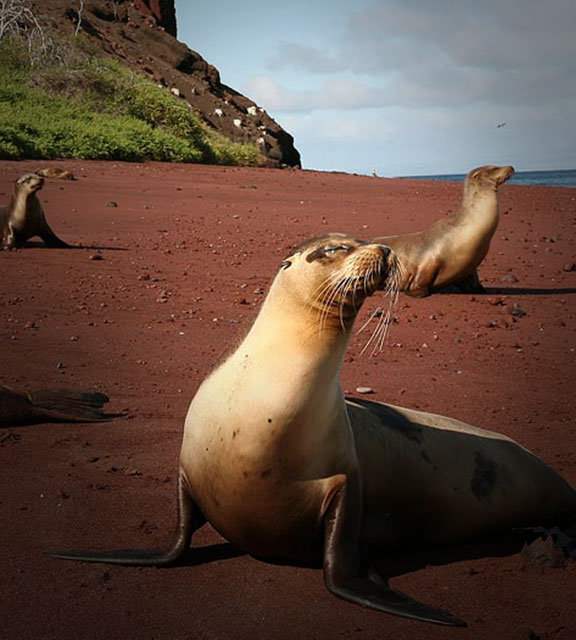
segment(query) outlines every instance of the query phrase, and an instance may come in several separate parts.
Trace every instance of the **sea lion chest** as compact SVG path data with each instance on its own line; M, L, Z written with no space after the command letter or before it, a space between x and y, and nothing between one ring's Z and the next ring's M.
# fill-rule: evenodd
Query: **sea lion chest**
M9 218L9 223L15 234L18 239L25 240L41 231L44 225L45 217L41 204L35 194L18 194Z
M345 472L356 463L351 433L340 389L324 388L324 394L308 393L299 388L300 382L289 375L269 379L267 384L263 384L261 375L229 366L214 373L199 389L188 411L181 455L181 464L189 483L193 497L211 524L231 542L254 555L311 561L321 552L322 518L332 495L343 482Z

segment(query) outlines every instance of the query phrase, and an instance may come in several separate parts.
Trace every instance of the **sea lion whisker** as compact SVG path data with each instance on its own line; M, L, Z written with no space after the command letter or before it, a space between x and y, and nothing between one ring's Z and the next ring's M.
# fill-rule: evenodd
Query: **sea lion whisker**
M373 331L365 345L362 349L360 353L361 357L363 355L374 340L380 328L382 320L383 315L380 315ZM375 355L372 351L369 355ZM369 321L375 316L372 315Z
M346 283L346 280L335 279L332 287L326 293L326 294L322 300L322 313L320 327L322 331L325 327L326 320L331 309L334 305L336 298L341 291L343 287Z
M396 271L393 266L385 285L383 291L385 297L389 297L388 307L387 311L378 317L378 321L369 339L361 351L360 356L372 345L373 346L370 357L382 351L385 343L391 321L392 311L399 297L399 291L397 287ZM374 312L362 327L358 333L369 325L376 312ZM380 306L378 311L384 311Z
M382 352L392 320L392 311L397 302L399 296L399 292L398 288L390 290L386 291L385 295L390 297L389 298L388 308L383 321L380 336L378 343L379 347L378 352Z

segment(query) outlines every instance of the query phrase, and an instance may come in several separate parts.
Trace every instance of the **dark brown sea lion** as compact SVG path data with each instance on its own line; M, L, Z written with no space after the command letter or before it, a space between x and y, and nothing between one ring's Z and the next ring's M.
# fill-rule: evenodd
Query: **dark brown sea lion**
M340 368L357 314L366 297L380 289L395 290L395 259L387 247L332 234L300 246L283 261L252 328L236 350L201 384L188 410L181 451L178 490L178 522L172 546L166 551L123 550L104 552L85 551L47 554L55 557L122 564L156 566L174 564L187 552L194 531L207 521L236 546L259 558L323 565L326 588L339 597L384 612L449 625L465 624L451 615L396 592L370 573L371 555L375 548L392 549L408 544L449 543L507 527L566 521L576 513L576 493L549 467L509 438L444 417L373 402L345 399L339 381Z
M0 241L4 249L13 249L35 236L39 236L48 247L61 248L71 247L59 238L48 225L43 208L36 194L42 187L44 183L43 178L35 174L27 174L22 176L16 181L12 197L8 207L0 207Z
M463 292L484 292L477 273L477 268L486 256L499 219L497 188L514 174L513 166L482 166L469 172L464 183L462 203L457 211L436 221L424 231L410 234L378 237L374 242L381 242L394 250L400 265L399 285L401 290L414 297L422 297L449 286Z

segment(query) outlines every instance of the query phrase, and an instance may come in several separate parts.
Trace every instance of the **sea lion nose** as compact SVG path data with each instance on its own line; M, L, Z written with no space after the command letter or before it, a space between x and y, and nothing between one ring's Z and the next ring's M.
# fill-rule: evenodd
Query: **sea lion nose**
M391 252L391 248L385 245L379 245L380 250L382 254L382 257L386 259L388 258Z

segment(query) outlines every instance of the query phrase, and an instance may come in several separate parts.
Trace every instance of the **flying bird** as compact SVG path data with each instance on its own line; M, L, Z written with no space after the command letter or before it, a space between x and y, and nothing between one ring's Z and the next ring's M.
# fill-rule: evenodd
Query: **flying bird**
M507 123L505 122L501 123L499 123L496 128L501 128L507 125Z

